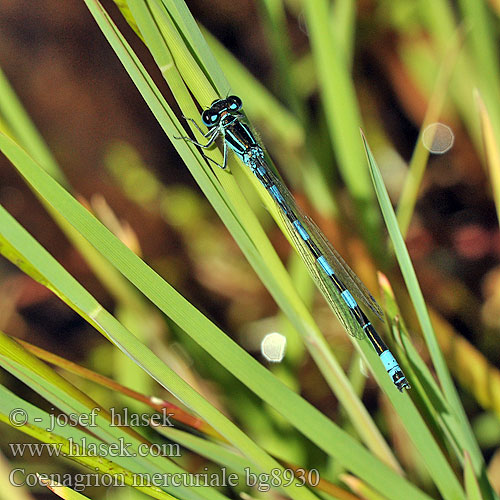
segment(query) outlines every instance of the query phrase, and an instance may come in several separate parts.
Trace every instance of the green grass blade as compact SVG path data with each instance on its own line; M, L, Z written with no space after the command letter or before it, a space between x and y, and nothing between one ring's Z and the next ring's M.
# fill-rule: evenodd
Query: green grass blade
M356 205L361 226L360 234L365 236L366 242L371 249L376 251L380 242L378 238L379 216L373 208L375 201L369 181L369 175L364 165L363 149L359 142L359 129L362 123L353 83L345 60L339 52L335 38L332 34L332 27L329 23L330 17L330 4L325 0L305 3L306 19L322 96L330 138L337 156L339 168Z
M0 69L0 115L6 128L4 132L16 138L19 142L26 150L30 151L32 155L45 170L60 183L65 186L68 186L68 181L39 133L9 83L4 73Z
M51 478L44 479L43 476L40 476L40 483L45 486L56 495L61 498L65 500L77 500L88 499L93 500L89 497L85 496L70 488L50 479Z
M493 196L497 214L498 223L500 224L500 144L495 135L493 129L488 110L485 105L478 90L475 94L476 101L481 122L481 129L486 157L486 162L489 170L492 187Z
M336 38L336 45L339 47L345 61L345 63L349 69L352 65L354 54L354 48L356 29L355 31L356 17L356 2L353 0L337 0L334 4L332 8L331 20L333 33Z
M226 94L229 88L228 83L216 59L210 50L196 22L190 12L185 2L180 0L161 0L162 5L169 13L183 35L189 42L193 54L201 65L207 76L213 83L215 88L222 96ZM155 0L156 4L159 5L160 1Z
M386 223L404 279L414 306L434 365L446 399L452 409L454 417L457 421L460 435L454 436L470 454L472 458L476 474L480 475L484 470L484 463L479 449L460 401L436 338L419 284L401 233L386 189L374 158L363 134L362 135L373 183L378 197L384 219ZM485 478L482 486L491 491L491 487Z
M266 0L259 0L259 5L264 29L273 55L275 72L274 77L274 87L288 105L295 115L304 121L305 115L305 109L296 92L296 87L293 83L291 74L292 60L292 54L290 48L290 41L287 34L285 9L282 1Z
M467 500L484 500L479 485L475 476L472 464L467 452L465 452L464 463L465 464L464 471L464 482L467 496Z

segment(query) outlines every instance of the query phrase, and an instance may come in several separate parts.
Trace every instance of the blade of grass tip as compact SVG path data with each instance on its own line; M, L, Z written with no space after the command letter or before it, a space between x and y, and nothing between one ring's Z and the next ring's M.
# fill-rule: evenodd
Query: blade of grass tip
M343 432L332 422L272 376L259 363L246 353L181 296L118 240L40 168L31 171L35 178L30 177L30 167L23 151L24 161L17 157L18 150L11 159L45 195L92 244L140 290L204 349L260 397L271 405L305 435L326 452L334 456L348 468L382 490L390 479L399 495L388 495L396 500L403 494L415 500L428 497L368 453L363 446ZM56 293L80 314L85 311L92 324L171 392L184 401L231 442L258 463L262 452L256 450L253 441L249 442L245 435L193 390L112 317L33 239L12 220L0 207L2 233L11 230L10 236L18 243L15 247L29 253L29 261L44 269L44 284L58 282ZM0 134L2 148L13 141ZM280 466L271 460L272 464L258 468L266 470ZM76 302L72 302L67 298L73 296ZM441 476L452 484L445 474ZM324 429L320 434L316 429Z
M470 456L467 451L464 451L464 480L465 488L467 496L467 500L484 500L476 477L474 473L473 466L471 461Z
M459 54L462 47L464 37L463 30L459 29L455 33L449 47L446 51L435 81L434 89L430 98L428 106L410 162L408 172L398 203L396 214L401 233L405 239L414 210L430 151L424 144L423 135L429 125L438 121L449 90L449 83ZM434 131L431 132L425 141L432 143L434 139Z
M292 296L288 293L283 303L281 290L277 295L275 285L269 283L270 275L283 267L280 263L272 269L263 273L252 256L257 249L253 246L250 254L237 236L238 232L234 226L228 223L219 204L203 189L210 201L240 245L245 254L250 260L261 278L271 291L279 304L288 315L296 327L304 334L304 338L315 359L330 385L345 405L350 411L351 417L356 424L358 431L370 445L376 454L384 457L385 461L397 469L399 468L387 445L381 437L366 411L347 383L345 377L326 342L319 332L308 312L304 308L296 297L294 291ZM105 25L105 21L99 14L103 12L96 8L94 3L87 0L88 5L108 37L113 26L111 23ZM110 36L108 39L131 75L131 77L134 73L120 51L125 48L127 51L127 45L122 41L121 47ZM190 169L202 189L207 182L198 179L196 170ZM289 302L291 297L293 298L293 304L300 306L298 313ZM187 147L201 158L200 152L188 146ZM176 144L182 157L182 149L185 145ZM158 118L161 124L165 117L164 112ZM211 180L212 176L208 176L209 184L205 187L214 185ZM287 279L280 279L277 283L288 283ZM159 96L164 111L168 109ZM386 382L381 369L378 374ZM152 85L147 76L143 73L147 82ZM183 157L189 167L190 162ZM377 360L375 367L380 368ZM168 134L169 128L164 127ZM138 61L133 61L139 66ZM104 12L104 18L108 19Z
M396 256L420 324L439 380L445 397L453 411L455 417L459 423L466 440L465 445L472 457L477 472L483 469L484 465L481 453L476 442L447 367L435 335L420 287L406 247L398 226L396 218L387 192L378 168L364 135L361 130L362 138L366 153L372 179L386 225L395 250Z
M379 283L383 293L388 324L392 327L396 340L403 349L398 349L398 356L404 363L406 372L412 382L412 390L413 400L417 399L418 406L426 421L436 435L440 435L441 439L447 441L449 446L455 453L458 460L462 461L462 446L457 436L461 435L457 420L453 416L448 403L444 398L441 391L421 357L410 341L405 323L402 317L391 286L385 275L379 272Z
M49 476L44 474L37 473L37 477L40 484L47 487L51 491L60 498L67 500L78 500L87 499L92 500L91 497L84 496L73 489L63 485L53 479ZM79 488L79 485L74 486Z
M475 89L474 94L481 122L481 129L487 165L489 170L492 187L492 191L496 209L498 221L500 225L500 146L494 133L488 110L485 105L479 90Z
M8 81L4 73L0 70L0 113L6 126L9 128L10 132L20 143L24 148L31 152L33 156L47 172L61 184L67 188L68 182L65 176L28 115Z
M456 392L443 356L436 339L423 297L407 250L397 223L389 197L380 173L363 132L361 129L361 134L373 183L390 237L395 249L396 256L412 301L417 313L431 357L444 392L459 416L460 410L456 406L462 408L457 395L453 396Z

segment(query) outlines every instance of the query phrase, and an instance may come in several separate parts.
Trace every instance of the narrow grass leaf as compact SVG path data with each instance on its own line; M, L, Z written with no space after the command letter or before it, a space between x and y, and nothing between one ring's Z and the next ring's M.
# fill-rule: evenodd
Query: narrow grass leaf
M9 135L13 136L26 150L30 151L32 155L43 168L54 178L65 187L69 186L66 178L49 149L16 95L9 83L4 73L0 69L0 115L2 119L0 123L4 122L4 127L0 127L0 131L2 130Z
M339 49L343 57L347 67L351 69L353 60L356 30L356 4L355 0L337 0L332 7L331 20L333 34L336 38L336 45Z
M356 205L361 228L360 233L370 248L377 253L381 242L378 237L380 220L377 212L373 209L375 201L369 181L369 176L364 164L363 149L359 142L358 130L361 125L361 118L354 87L346 62L339 53L335 38L332 34L332 27L330 23L330 3L325 0L317 0L313 2L305 2L306 20L321 91L330 139L337 157L339 168Z
M492 187L493 197L496 209L498 222L500 225L500 146L494 133L488 110L485 105L478 90L474 92L481 122L481 129L484 148L486 155L486 162L489 170Z
M85 379L124 395L148 406L161 413L166 410L173 419L201 433L223 440L223 437L207 424L174 404L155 396L147 396L121 384L101 374L86 368L20 339L16 339L27 351L33 354L43 361L47 362Z
M304 121L305 115L305 109L297 94L295 86L292 81L291 68L293 64L289 38L287 32L285 7L282 1L266 0L261 0L258 2L260 9L262 22L271 51L274 62L274 87L283 98L295 115Z
M220 96L226 95L229 88L227 81L216 59L209 48L197 24L187 6L183 0L153 0L156 2L160 1L163 6L169 13L176 24L183 36L188 42L193 55L201 65L206 75L213 83Z
M56 495L60 498L67 500L77 500L88 499L92 500L91 497L87 497L68 487L64 486L57 482L47 477L42 474L38 474L38 478L41 484L45 486Z
M465 450L464 457L464 480L465 488L467 496L467 500L484 500L477 479L474 474L473 465L472 465L470 457Z
M393 244L398 262L415 309L434 365L445 396L450 406L462 432L456 439L464 438L463 445L471 454L476 471L484 470L484 462L457 393L435 335L420 287L406 247L403 239L386 189L374 158L363 134L361 133L373 182L390 237Z

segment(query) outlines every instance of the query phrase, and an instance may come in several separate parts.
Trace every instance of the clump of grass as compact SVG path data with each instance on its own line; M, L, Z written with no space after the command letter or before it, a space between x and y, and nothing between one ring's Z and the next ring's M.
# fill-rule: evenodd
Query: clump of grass
M186 406L195 418L176 408L177 420L202 433L202 437L167 427L146 437L136 429L111 427L109 412L35 356L109 387L110 382L15 341L5 334L0 335L1 365L66 414L85 414L96 408L100 409L92 443L130 442L134 450L161 441L162 434L220 467L231 469L242 480L246 469L255 474L284 474L289 467L296 471L294 481L270 483L280 493L296 500L310 500L319 495L335 498L354 498L351 492L368 497L427 499L438 492L442 498L497 498L488 480L484 460L466 416L435 333L404 239L419 189L426 158L418 144L411 164L418 174L409 178L397 220L367 138L359 133L362 123L362 109L352 79L354 2L338 2L333 10L326 0L303 3L311 50L300 63L314 70L310 92L319 91L327 131L322 148L334 152L339 172L354 207L349 218L333 200L311 140L318 127L308 110L307 97L294 86L296 61L288 47L284 5L263 1L261 6L282 86L284 107L235 60L224 48L198 27L184 2L161 0L115 2L149 50L184 116L197 117L201 109L230 90L243 97L249 120L263 123L270 150L296 180L304 175L304 191L312 197L311 204L325 217L333 214L353 221L375 262L386 263L396 257L416 319L412 324L422 332L431 368L423 360L427 357L413 346L399 301L386 277L380 277L390 338L413 388L410 394L397 393L367 342L352 341L386 395L390 414L397 416L412 456L402 467L400 456L391 449L339 362L292 278L273 247L251 202L257 193L275 217L275 208L248 170L231 157L230 172L213 169L195 145L177 139L191 122L180 121L119 29L98 0L85 0L86 5L148 106L204 194L289 322L290 331L304 344L330 389L340 402L349 424L340 425L324 415L233 341L230 336L181 295L73 197L70 186L3 78L0 108L3 117L0 147L116 300L134 317L134 322L110 313L39 244L4 208L0 209L0 252L24 272L47 287L138 366ZM439 116L447 81L460 101L457 106L474 136L485 139L489 164L495 166L498 146L496 90L498 79L487 12L476 3L462 1L463 17L475 23L463 57L458 56L454 78L449 58L437 77L430 116ZM156 324L163 322L158 311L199 347L215 371L219 365L245 387L244 404L237 394L231 395L236 405L245 404L273 439L261 439L235 423L197 391L150 348L141 322L153 316ZM223 493L215 487L134 486L134 474L184 473L188 463L179 465L163 457L118 457L112 460L74 459L84 467L97 469L101 474L122 473L126 484L153 498L223 498ZM0 419L9 424L9 413L15 406L26 410L29 422L18 429L39 440L67 448L69 440L89 436L85 431L62 426L50 433L43 431L50 421L47 413L1 387ZM304 448L312 448L326 458L318 467L322 482L300 486L299 460L310 455L295 452L277 432L278 423L283 424ZM449 53L430 13L440 8L446 32L456 31L455 23L449 20L451 6L443 0L430 4L421 21L441 55ZM480 105L482 134L467 103L468 84L477 86L484 100ZM206 151L208 157L221 164L221 152L216 148ZM122 386L113 386L122 393L141 402L141 397ZM471 80L472 64L480 69L477 83ZM199 141L202 135L193 126L190 130ZM292 171L306 166L308 175ZM437 60L429 49L423 56ZM237 492L248 490L241 482ZM297 376L292 370L282 378ZM461 50L453 44L453 54ZM326 464L335 463L334 472Z

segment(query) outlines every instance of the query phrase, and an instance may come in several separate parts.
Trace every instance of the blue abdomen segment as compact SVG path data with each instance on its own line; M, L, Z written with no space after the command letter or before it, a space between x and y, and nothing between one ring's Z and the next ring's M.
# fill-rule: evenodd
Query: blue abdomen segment
M352 295L348 290L344 290L341 294L342 297L350 309L353 309L357 307L357 303L353 296Z
M317 260L317 261L326 273L329 277L330 276L334 275L334 272L332 268L328 263L324 256L320 256Z
M380 354L380 358L384 366L388 373L392 377L396 372L401 370L398 363L391 352L389 350L385 350Z
M301 221L295 220L293 223L294 226L297 231L302 239L305 241L306 241L310 238L309 235L300 222Z
M285 201L278 189L276 185L272 185L269 189L272 195L278 203L283 204Z

